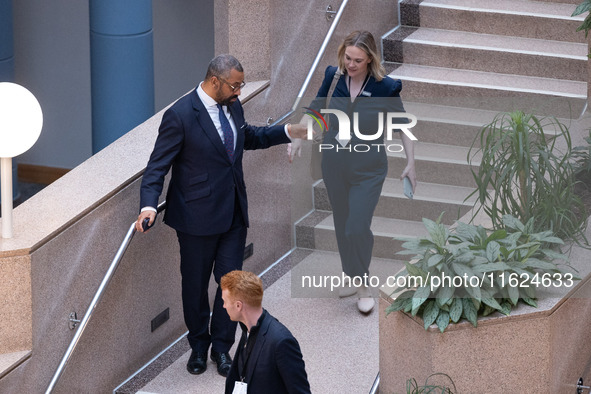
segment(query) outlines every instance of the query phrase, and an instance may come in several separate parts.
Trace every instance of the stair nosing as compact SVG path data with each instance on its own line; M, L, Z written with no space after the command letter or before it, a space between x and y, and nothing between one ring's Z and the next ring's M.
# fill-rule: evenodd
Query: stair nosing
M384 221L392 223L397 225L390 226L393 228L409 228L411 225L416 230L420 228L424 229L423 221L418 221L398 219L387 218L383 217L379 217L379 221ZM374 216L374 222L372 222L372 232L374 236L383 237L390 237L392 238L409 236L410 235L399 231L393 232L388 232L380 231L376 230L374 226L376 218ZM334 225L328 225L321 222L315 226L315 229L333 231L335 230ZM332 219L333 214L331 213L325 220Z
M440 75L436 78L415 77L406 75L402 75L396 74L405 66L408 68L416 68L426 70L435 70L451 72L457 72L468 73L476 76L497 75L517 79L534 80L538 80L540 85L544 81L562 81L566 85L575 86L580 85L579 88L588 83L583 82L540 77L498 73L463 69L456 69L403 63L401 67L389 74L390 77L404 81L421 82L439 85L478 88L482 89L502 91L546 95L578 99L587 99L586 93L575 93L548 89L544 90L517 87L513 86L494 85L490 84L469 82L463 82L447 79Z
M578 55L548 51L548 52L522 50L510 47L496 46L492 46L467 44L456 41L452 43L445 41L441 41L417 38L412 37L418 34L415 32L403 40L404 43L411 43L416 44L437 46L451 48L473 49L478 50L493 51L516 54L531 55L565 59L586 61L588 59L586 55L588 46L584 43L564 42L572 47L581 47L581 52L585 52L585 55ZM561 43L560 41L539 39L535 38L497 35L492 34L461 31L421 27L416 31L443 32L449 32L457 37L466 36L486 38L488 36L498 37L509 42L513 41L515 42L519 41L541 43L547 41Z
M415 146L414 156L415 160L420 160L456 164L465 165L469 165L467 159L456 159L457 155L452 153L452 157L446 155L446 150L454 150L466 153L462 157L467 157L470 147L464 147L464 146L440 144L438 143L423 142ZM406 156L401 152L391 152L387 151L387 156L393 158L402 158ZM481 163L475 160L472 164L478 165ZM421 150L426 150L428 153L422 153ZM433 152L435 152L439 155L434 155ZM393 142L397 142L397 140L392 140ZM443 155L439 154L443 152Z
M533 17L552 19L556 19L568 21L574 21L581 22L585 19L584 15L573 16L569 15L561 15L549 12L547 13L540 12L518 11L501 8L478 8L471 6L452 4L446 4L434 2L431 0L427 0L420 3L420 7L425 7L442 8L461 11L465 11L487 13ZM497 1L495 4L501 3Z

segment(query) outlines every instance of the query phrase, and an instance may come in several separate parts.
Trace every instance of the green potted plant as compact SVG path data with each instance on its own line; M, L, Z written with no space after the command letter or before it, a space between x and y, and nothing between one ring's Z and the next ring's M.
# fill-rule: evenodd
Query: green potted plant
M404 243L399 254L412 256L413 261L406 263L406 268L397 275L404 278L402 291L386 309L386 315L395 311L403 311L422 318L425 330L434 323L442 333L450 323L457 323L462 319L469 320L476 328L478 316L486 316L497 311L506 315L520 302L536 307L537 288L564 287L570 288L578 277L569 270L567 256L550 247L554 245L562 245L563 241L550 231L533 232L534 217L524 224L511 215L503 215L502 228L489 232L484 227L460 222L451 230L440 223L441 215L437 221L422 219L429 236L421 238L400 238ZM553 261L563 262L558 264Z
M582 240L588 244L585 234L588 214L580 197L575 191L575 177L570 134L567 127L554 117L539 117L519 111L509 113L500 113L488 124L484 126L476 137L468 153L468 158L477 187L471 195L477 194L477 203L490 219L494 228L499 228L502 224L503 216L507 214L514 216L524 223L532 221L533 231L552 230L555 235L564 240Z
M406 394L453 394L458 391L453 381L447 374L440 373L436 373L429 376L425 381L424 385L419 385L416 379L412 378L408 379L406 383ZM441 384L430 382L433 378L439 378L442 377L446 379L444 380L449 380L449 384ZM451 388L451 387L453 387L453 392Z
M571 16L573 17L587 12L591 11L591 0L585 0L580 4L579 4ZM591 13L589 13L584 20L582 24L578 27L576 31L585 31L585 37L587 38L589 30L591 29Z

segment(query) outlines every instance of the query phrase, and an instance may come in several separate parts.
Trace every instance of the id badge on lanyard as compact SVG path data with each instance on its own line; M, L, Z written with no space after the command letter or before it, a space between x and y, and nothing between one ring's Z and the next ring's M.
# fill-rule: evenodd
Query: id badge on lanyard
M235 384L232 394L247 394L247 383L236 381Z

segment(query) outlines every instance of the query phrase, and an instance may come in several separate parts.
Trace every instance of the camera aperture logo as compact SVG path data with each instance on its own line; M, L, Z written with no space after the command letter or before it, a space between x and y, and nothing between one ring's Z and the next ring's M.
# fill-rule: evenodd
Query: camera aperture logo
M304 108L307 112L303 115L307 115L311 117L319 126L322 133L323 133L328 130L328 126L326 121L322 115L318 112L308 107L304 107ZM308 139L311 139L311 135L310 130L311 128L309 123L308 126Z
M378 112L378 130L372 134L363 134L359 129L359 113L353 112L353 132L356 138L362 141L375 141L382 138L384 134L384 124L386 125L385 138L388 143L362 143L348 144L352 138L351 133L351 122L348 115L342 111L334 109L320 109L320 113L308 107L304 107L308 116L307 135L307 140L314 140L314 121L319 126L322 133L328 130L328 126L326 121L322 114L332 114L336 116L339 130L334 140L339 144L322 142L319 145L319 150L343 150L359 152L369 152L374 146L379 152L381 148L393 153L403 151L404 147L400 144L396 143L390 143L393 138L393 133L398 130L404 133L410 140L414 141L418 140L410 130L413 127L417 124L417 119L414 115L404 112L386 112L386 122L384 122L384 112Z

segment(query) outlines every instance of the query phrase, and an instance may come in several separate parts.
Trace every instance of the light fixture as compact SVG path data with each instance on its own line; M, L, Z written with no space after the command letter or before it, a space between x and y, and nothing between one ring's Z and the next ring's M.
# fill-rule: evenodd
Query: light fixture
M13 208L12 193L12 158L25 152L35 144L41 132L43 121L42 111L39 103L33 94L28 90L20 85L8 82L0 82L0 181L2 213L2 238L12 238L12 212Z

